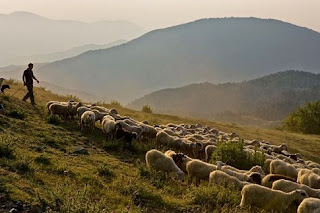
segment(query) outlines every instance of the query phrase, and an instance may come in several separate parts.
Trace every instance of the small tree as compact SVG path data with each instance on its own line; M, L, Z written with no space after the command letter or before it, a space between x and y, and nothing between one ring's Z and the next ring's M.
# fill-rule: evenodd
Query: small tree
M296 110L296 111L292 113L285 119L284 123L284 127L289 130L309 134L320 134L320 101L316 101L318 102L310 102L305 105L306 106L300 107Z
M147 113L152 113L152 110L150 106L148 105L144 105L146 106L143 106L141 111Z

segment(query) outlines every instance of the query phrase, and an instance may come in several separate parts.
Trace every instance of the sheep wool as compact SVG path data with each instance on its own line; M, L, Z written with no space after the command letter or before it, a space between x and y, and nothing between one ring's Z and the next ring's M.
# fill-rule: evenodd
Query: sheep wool
M314 198L305 198L301 203L298 208L297 213L319 213L320 211L320 199Z
M303 184L299 184L294 182L282 179L275 181L272 185L272 189L276 190L280 190L284 192L289 192L293 191L297 189L300 189L305 190L310 197L319 198L320 198L320 190L318 189L313 189L310 187Z
M250 184L247 182L243 182L238 179L235 177L231 176L226 173L222 171L217 170L210 173L209 178L209 186L212 185L221 185L225 187L226 187L230 186L230 184L241 190L245 185Z
M162 171L168 174L173 172L174 173L175 173L180 180L184 180L184 174L182 170L175 164L172 158L167 156L158 150L152 149L147 152L145 156L147 166L150 168L153 168L157 170Z
M297 175L298 173L295 167L281 160L273 160L270 164L270 174L279 174L290 177L294 179L297 179Z
M194 176L196 179L196 185L197 187L200 182L200 180L208 180L211 172L217 170L217 166L212 164L207 163L200 160L194 159L186 164L186 169L188 173L189 177L189 179L188 183L190 184L193 182Z
M303 190L297 190L287 193L277 190L273 190L266 187L255 184L251 184L243 187L241 194L242 198L241 200L240 207L244 207L249 205L257 207L268 211L285 212L291 203L296 202L301 203L303 199L308 197L307 193Z

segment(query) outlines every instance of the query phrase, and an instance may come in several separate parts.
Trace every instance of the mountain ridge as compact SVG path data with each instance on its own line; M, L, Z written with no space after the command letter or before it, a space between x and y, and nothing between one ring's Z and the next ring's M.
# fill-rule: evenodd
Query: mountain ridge
M66 78L60 82L61 86L70 85L74 88L86 86L88 91L97 92L107 100L116 99L123 103L127 103L150 92L164 88L187 85L191 83L209 81L214 83L232 81L239 81L256 78L273 73L279 70L288 70L292 69L316 72L320 71L320 63L318 59L320 52L320 33L307 28L303 28L282 21L251 18L222 18L218 19L204 19L185 24L152 31L125 44L105 50L90 51L69 59L54 62L42 68L44 76L47 80L56 79L51 73L63 74ZM113 90L119 85L114 82L122 82L124 89L120 88ZM134 95L126 92L129 88ZM90 74L86 72L90 69Z
M281 120L298 107L309 101L320 99L320 74L315 74L310 72L290 70L276 73L252 80L235 83L212 84L208 82L188 85L182 87L159 90L144 96L128 104L127 107L137 110L142 108L145 105L150 105L155 112L164 113L176 114L180 115L216 119L225 113L229 114L232 113L236 115L253 116L260 119L271 120Z

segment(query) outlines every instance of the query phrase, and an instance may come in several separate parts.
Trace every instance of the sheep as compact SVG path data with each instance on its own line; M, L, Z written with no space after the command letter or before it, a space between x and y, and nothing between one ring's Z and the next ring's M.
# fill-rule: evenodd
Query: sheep
M180 138L170 136L170 135L163 131L159 131L156 136L156 143L159 147L164 146L168 147L169 148L173 148L180 149L182 144L182 142Z
M304 184L312 188L316 189L320 189L320 176L313 172L313 171L306 169L301 169L298 174L298 178L297 182L301 184Z
M212 164L207 163L197 159L193 159L195 160L189 161L186 165L186 169L189 176L188 184L191 184L195 176L196 180L195 184L197 187L200 183L200 180L208 180L211 172L217 170L217 166Z
M52 115L56 115L64 117L66 120L67 118L67 117L71 111L72 109L72 104L70 101L68 104L56 103L52 103L49 108L50 114Z
M297 175L298 173L295 167L283 161L279 160L273 160L270 164L270 173L273 174L279 174L290 177L294 179L297 179Z
M178 137L179 135L171 130L172 129L165 128L163 131L169 135L172 136Z
M319 168L320 170L320 165L318 163L312 162L310 162L306 165L308 165L308 167L315 168Z
M262 185L266 187L271 188L273 183L274 182L281 179L287 180L292 182L296 182L296 180L290 177L284 176L285 175L273 174L269 174L265 176L262 180L261 186Z
M320 175L320 169L318 168L312 168L311 170L318 175Z
M88 111L92 110L88 107L86 106L82 106L77 109L77 113L79 120L80 120L83 113L87 111Z
M320 190L314 189L313 189L310 187L303 184L299 184L294 182L282 179L275 181L272 185L272 189L276 190L280 190L284 192L289 192L293 191L297 189L300 189L305 190L310 197L319 198L320 198Z
M211 172L209 176L209 186L212 185L222 185L225 187L229 186L231 184L235 186L237 188L241 190L245 185L250 184L247 182L243 182L238 179L237 178L230 175L222 171L217 170L212 172Z
M45 107L47 110L49 116L50 113L50 109L49 109L52 104L55 103L59 103L59 101L50 101L48 102L47 102Z
M121 125L122 128L132 133L132 132L136 132L138 134L138 138L139 137L142 131L142 128L138 126L132 126L128 124L121 120L118 120L116 123ZM117 120L116 118L115 120Z
M178 167L185 173L187 173L186 166L187 163L193 160L193 159L182 153L178 153L178 154L171 150L167 150L164 154L172 158Z
M103 119L107 114L106 112L101 112L95 109L96 110L92 110L93 113L94 111L95 117L95 121L100 121L100 125L101 124Z
M205 151L206 161L207 162L209 161L214 151L216 150L217 146L213 145L209 145L205 147Z
M81 117L80 126L80 130L83 131L85 127L91 128L91 130L93 130L95 126L95 116L94 112L90 111L87 111L83 113Z
M241 181L251 182L259 184L261 184L261 178L262 180L261 174L257 173L258 172L248 173L248 174L235 171L227 169L224 169L222 166L221 170L229 175L230 175L235 177Z
M105 134L106 136L106 140L108 141L110 137L111 141L112 139L113 141L116 129L116 123L113 117L109 115L106 116L105 115L102 121L102 130Z
M234 167L226 165L225 165L220 168L218 169L223 170L231 170L239 173L250 174L254 172L256 172L262 175L266 175L265 174L261 166L253 166L249 171L245 170L240 170Z
M123 129L123 128L120 123L116 123L116 129L114 134L116 139L119 140L119 139L123 139L124 143L123 148L124 151L125 149L125 144L129 144L129 150L132 150L132 141L135 139L137 139L137 133L135 132L131 132L127 130Z
M286 144L282 144L278 146L273 145L270 147L272 151L273 152L281 154L281 152L285 150L286 152L288 148Z
M98 110L100 112L109 113L109 110L107 108L100 106L91 106L90 109L93 110Z
M314 198L305 198L301 203L298 208L297 213L319 213L320 211L320 199Z
M254 184L250 184L243 187L241 193L242 197L240 205L242 208L248 205L253 206L269 211L282 212L286 212L286 211L291 203L296 202L300 203L304 199L308 197L307 193L303 190L298 189L289 193L287 193L277 190L273 190L266 187Z
M152 149L147 152L145 156L147 166L150 168L155 168L153 169L159 170L165 172L168 177L169 173L175 173L180 180L184 181L184 174L182 170L175 164L172 158L167 156L158 150Z
M75 115L77 115L78 111L79 108L83 106L83 103L79 102L77 103L72 105L72 108L70 112L69 113L70 119L73 120Z
M156 136L158 132L155 128L147 124L145 124L141 123L140 126L141 126L143 130L141 134L142 138L146 139L150 139L152 140L156 139Z

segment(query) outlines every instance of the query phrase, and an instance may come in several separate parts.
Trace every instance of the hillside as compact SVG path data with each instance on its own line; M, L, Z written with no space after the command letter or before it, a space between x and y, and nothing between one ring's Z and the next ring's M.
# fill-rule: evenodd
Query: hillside
M0 14L0 26L1 30L0 51L0 66L6 66L14 64L23 64L27 62L27 57L31 57L35 55L44 54L63 51L71 48L88 44L105 44L122 39L131 39L142 34L142 29L135 24L124 21L102 21L90 23L68 20L55 20L40 16L36 14L25 12L15 12L8 14Z
M260 119L272 121L284 119L290 113L300 106L310 101L320 100L320 75L307 72L297 71L286 71L269 75L253 80L236 83L215 84L207 83L194 84L186 86L180 88L166 89L154 92L134 101L127 106L130 108L139 110L145 105L150 105L152 109L156 112L203 118L221 120L229 120L238 116L252 116Z
M51 63L41 69L41 78L49 82L59 82L59 86L83 90L84 84L86 92L101 96L106 100L117 100L123 103L127 103L154 91L161 89L184 86L192 83L205 82L219 83L226 82L236 82L256 78L282 70L292 69L319 72L320 68L320 34L312 30L276 20L251 18L222 18L218 19L204 19L181 25L152 31L140 37L125 44L105 50L90 51L76 57Z
M165 181L164 174L151 172L145 168L144 157L145 151L151 148L153 144L135 144L133 153L120 151L121 147L118 143L110 141L106 143L99 127L92 133L80 133L78 125L74 123L60 122L48 119L43 108L44 104L50 100L59 100L63 101L76 98L55 95L40 88L35 88L37 107L32 107L27 103L20 101L25 91L18 92L14 97L10 97L22 84L9 82L12 86L11 91L6 96L0 95L0 101L9 110L7 115L0 114L0 193L2 206L0 212L7 211L19 200L25 204L25 208L32 204L34 212L39 212L39 209L48 207L59 212L112 212L202 212L212 210L219 212L247 212L247 209L241 210L236 207L240 200L239 193L225 189L214 187L208 188L205 183L198 188L179 183L173 180ZM299 152L306 158L319 162L320 140L319 136L297 134L273 130L242 127L229 124L224 124L166 115L142 113L124 108L118 105L105 105L110 108L115 106L120 114L128 116L138 120L149 120L151 124L182 123L201 123L228 132L237 132L241 137L249 139L267 140L277 144L286 142L292 152ZM74 154L73 149L83 147L88 150L89 155Z

